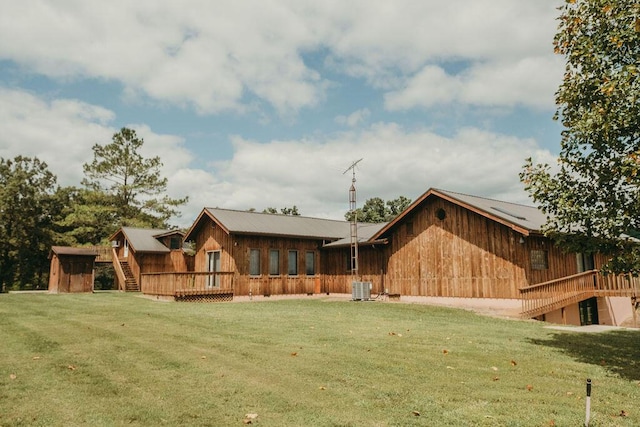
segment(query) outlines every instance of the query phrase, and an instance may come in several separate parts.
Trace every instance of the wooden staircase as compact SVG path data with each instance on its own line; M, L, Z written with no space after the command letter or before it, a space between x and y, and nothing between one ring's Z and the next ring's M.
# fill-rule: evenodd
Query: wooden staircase
M627 275L615 275L603 276L596 270L589 271L533 285L520 288L520 292L522 303L522 309L521 314L523 318L533 318L593 297L622 296L634 297L640 295L640 278Z
M125 292L139 292L140 288L130 267L127 261L120 261L120 265L124 274L125 278Z

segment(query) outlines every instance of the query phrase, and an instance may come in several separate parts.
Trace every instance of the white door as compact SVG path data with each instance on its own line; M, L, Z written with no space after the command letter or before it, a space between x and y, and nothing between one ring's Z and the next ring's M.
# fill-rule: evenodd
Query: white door
M207 271L213 273L219 273L221 269L221 257L220 251L212 251L207 253ZM217 274L208 276L207 281L207 287L220 287L220 278Z
M125 239L124 242L124 258L128 258L129 249L128 240Z

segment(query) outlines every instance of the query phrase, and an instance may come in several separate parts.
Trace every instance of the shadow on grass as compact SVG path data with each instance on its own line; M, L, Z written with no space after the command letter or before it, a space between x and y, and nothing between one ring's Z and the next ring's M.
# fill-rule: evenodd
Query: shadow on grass
M613 331L602 333L562 333L554 334L550 339L534 339L530 340L533 344L555 348L559 350L580 362L602 366L611 372L617 374L622 378L634 381L640 380L640 333L633 331Z

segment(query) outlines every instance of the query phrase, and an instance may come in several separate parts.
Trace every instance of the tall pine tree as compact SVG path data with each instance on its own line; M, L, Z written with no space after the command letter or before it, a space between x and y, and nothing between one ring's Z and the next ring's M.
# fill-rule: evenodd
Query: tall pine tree
M139 152L144 143L143 139L138 137L133 129L124 128L114 134L111 143L104 145L97 144L93 146L94 158L92 162L84 165L85 178L82 182L87 189L100 193L106 196L97 204L104 203L115 211L116 223L114 229L120 226L130 226L160 228L167 228L169 219L178 214L177 208L187 202L187 198L173 199L166 195L167 178L161 176L160 171L162 164L159 157L145 158Z

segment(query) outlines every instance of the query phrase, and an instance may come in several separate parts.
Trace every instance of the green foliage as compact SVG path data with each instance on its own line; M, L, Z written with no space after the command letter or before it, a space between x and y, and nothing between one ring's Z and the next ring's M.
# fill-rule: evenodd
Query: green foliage
M403 211L411 204L411 200L403 196L401 196L393 200L385 201L378 197L371 198L367 200L362 208L357 208L355 212L359 222L370 223L378 223L391 221ZM348 211L345 215L346 220L352 221L354 213Z
M117 230L118 218L113 197L103 192L72 187L65 187L58 190L54 196L57 203L61 206L59 219L54 223L58 244L68 246L96 245L108 243L108 238Z
M56 211L53 195L57 178L48 169L47 164L35 158L18 156L11 160L0 158L0 288L5 290L42 287L46 286L46 279L49 268L47 256L53 241L52 227Z
M556 94L557 111L555 119L560 120L564 127L557 171L546 164L536 164L528 158L521 176L527 189L549 218L545 231L568 250L587 252L601 251L614 257L607 267L609 271L640 273L640 252L632 242L620 237L640 228L640 64L640 4L635 0L606 1L600 0L569 0L560 8L559 29L554 41L555 52L566 57L566 68L564 79Z
M292 205L294 206L290 208L286 207L280 209L280 213L276 208L270 207L268 207L263 210L262 213L274 214L278 214L279 213L284 215L299 216L300 214L296 205ZM255 211L255 209L251 209L248 211Z
M187 202L187 198L173 199L165 195L168 178L161 177L160 170L162 164L159 157L143 158L139 152L144 143L143 139L138 138L134 130L123 128L118 133L114 134L110 145L93 145L94 161L84 165L85 179L81 182L87 189L102 193L102 200L97 206L114 207L118 226L128 226L162 228L168 228L168 219L178 214L177 208Z

